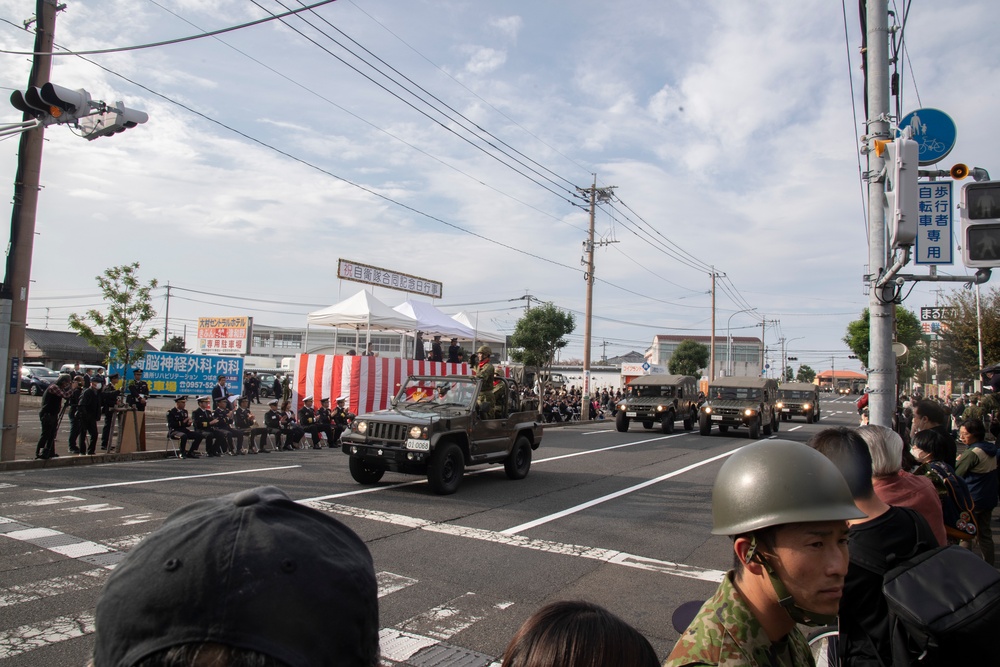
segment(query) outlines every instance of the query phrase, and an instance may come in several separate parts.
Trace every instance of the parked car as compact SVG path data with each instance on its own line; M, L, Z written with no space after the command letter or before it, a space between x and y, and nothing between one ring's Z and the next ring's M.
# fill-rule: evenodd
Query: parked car
M34 396L39 396L52 384L56 381L60 374L58 372L43 366L22 366L20 372L21 376L20 383L20 389Z
M273 386L276 376L275 374L263 373L258 372L257 375L260 381L260 394L261 398L269 398L273 396Z
M87 373L93 376L99 370L104 374L106 370L105 366L80 364L80 373ZM75 369L75 364L65 364L61 367L59 372L66 373L72 373Z

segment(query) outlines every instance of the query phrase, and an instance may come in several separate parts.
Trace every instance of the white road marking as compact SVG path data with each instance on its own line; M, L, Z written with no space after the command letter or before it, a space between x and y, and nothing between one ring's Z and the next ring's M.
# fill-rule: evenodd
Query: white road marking
M738 450L734 449L674 471L618 491L586 502L578 505L502 531L506 535L513 535L549 522L578 512L608 501L634 492L682 474L697 468L729 456Z
M78 573L14 586L4 589L0 589L0 607L5 607L55 596L89 589L102 585L105 577L109 574L109 570L102 568L98 568Z
M422 649L438 644L436 640L426 637L404 632L390 628L381 629L379 634L380 652L381 657L396 662L404 662Z
M84 501L84 498L72 496L63 496L65 497L53 498L45 498L37 500L21 501L5 504L9 507L17 506L42 507L63 503Z
M448 639L486 617L492 611L505 609L513 603L507 602L492 602L471 592L469 592L443 604L433 608L397 625L398 630L443 641Z
M128 551L141 541L151 533L140 533L112 539L105 539L102 543L118 551Z
M417 580L412 578L381 571L376 574L377 582L378 597L380 598L417 583Z
M117 510L123 510L125 507L115 506L105 503L99 503L101 504L88 505L66 508L64 511L72 513L92 513Z
M95 631L94 615L90 613L85 613L77 616L64 616L49 620L43 625L26 625L4 632L0 633L0 659L11 657L46 646L89 634Z
M139 480L60 489L44 490L45 493L60 493L84 490L99 489L126 486L157 483L171 481L186 480L219 476L223 476L245 474L297 468L302 465L283 466L245 470L227 471L194 475L177 476L144 480Z
M789 432L797 430L803 428L802 424L797 426L795 426L788 429L786 430Z

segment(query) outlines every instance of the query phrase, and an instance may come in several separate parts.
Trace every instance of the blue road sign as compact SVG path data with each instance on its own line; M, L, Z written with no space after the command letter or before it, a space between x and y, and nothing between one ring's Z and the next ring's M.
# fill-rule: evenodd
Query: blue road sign
M644 362L642 365L642 369L647 372L650 368L650 364L648 362Z
M940 110L931 108L925 108L916 110L907 114L900 120L899 125L900 130L912 126L912 137L919 145L919 165L923 166L933 164L941 160L949 154L954 147L957 137L957 128L950 116Z

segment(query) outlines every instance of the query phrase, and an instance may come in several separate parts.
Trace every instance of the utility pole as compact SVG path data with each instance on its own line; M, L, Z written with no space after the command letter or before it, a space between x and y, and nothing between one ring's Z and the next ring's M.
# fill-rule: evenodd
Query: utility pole
M715 361L716 331L715 325L716 321L716 279L717 275L713 265L711 276L711 325L710 348L710 369L709 376L710 380L714 382L716 378Z
M168 341L169 315L170 293L170 285L168 280L166 287L166 303L165 312L164 335L164 345L166 345Z
M17 437L17 426L19 410L19 384L27 317L27 304L40 178L41 163L44 138L44 125L21 133L18 157L18 165L14 186L11 228L5 277L0 295L0 327L5 335L7 352L5 368L8 385L0 394L3 398L2 440L0 440L0 461L14 460ZM49 82L56 13L60 8L55 0L36 0L36 33L33 50L35 54L27 87L40 86ZM25 112L23 120L32 120L32 116Z
M891 427L896 401L896 359L892 349L895 314L893 299L893 283L880 287L876 284L882 273L888 269L885 216L883 205L885 189L885 180L883 175L884 159L873 150L867 150L869 239L869 253L868 262L871 273L866 279L870 282L869 299L870 325L869 384L869 424ZM868 0L866 22L867 27L866 44L867 105L869 116L866 120L867 145L872 146L875 139L886 140L891 138L889 122L890 106L888 72L888 0Z
M581 401L581 419L585 421L590 420L590 377L593 291L594 277L594 240L596 205L598 201L609 201L615 187L597 188L595 173L592 187L584 189L578 188L580 192L589 194L590 205L588 239L584 243L586 253L585 258L586 271L585 280L587 284L586 295L584 342L583 360L583 383ZM615 241L601 241L601 246Z

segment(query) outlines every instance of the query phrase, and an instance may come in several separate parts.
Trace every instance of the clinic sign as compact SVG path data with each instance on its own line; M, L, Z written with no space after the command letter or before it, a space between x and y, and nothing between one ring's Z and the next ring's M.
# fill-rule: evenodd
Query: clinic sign
M914 264L933 265L946 265L955 263L952 256L953 212L953 181L925 181L918 184L918 199L917 234L915 242Z
M234 317L199 317L198 322L198 351L203 354L239 354L244 355L250 353L250 332L253 318L240 316Z
M344 259L338 259L338 277L341 279L413 293L420 294L434 298L441 298L443 294L443 283L387 269L359 263Z
M144 354L142 358L128 369L124 369L123 365L114 361L114 351L108 374L118 372L124 380L124 387L133 379L133 370L138 369L143 370L143 380L149 384L150 395L187 395L191 396L210 395L213 387L217 384L219 375L225 375L230 393L239 394L242 388L243 374L243 358L237 357L204 355L151 351Z

